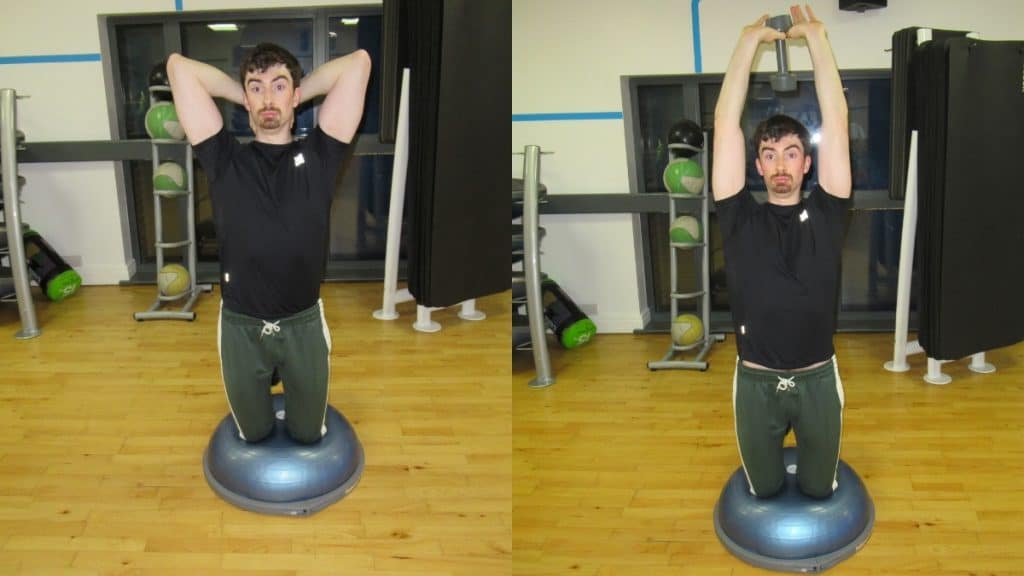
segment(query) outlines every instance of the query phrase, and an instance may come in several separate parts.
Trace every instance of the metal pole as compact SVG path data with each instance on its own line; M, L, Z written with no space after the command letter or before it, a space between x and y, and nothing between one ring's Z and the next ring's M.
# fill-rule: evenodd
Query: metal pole
M382 320L394 320L399 316L395 309L397 302L412 299L407 290L399 294L397 288L397 281L402 223L408 164L408 145L409 131L408 127L409 89L410 71L406 67L403 71L397 125L391 186L385 261L385 272L382 308L372 313L375 318Z
M197 290L197 245L198 238L195 232L195 197L192 148L191 144L186 144L185 149L186 179L185 183L188 190L186 197L187 206L186 210L187 218L186 236L190 241L188 248L188 270L190 277L189 293L193 298Z
M22 330L15 334L15 339L29 339L40 335L41 331L38 326L30 287L20 214L17 154L15 89L0 89L0 158L0 167L2 174L4 209L11 263Z
M534 359L537 372L536 378L528 385L535 388L550 386L555 380L551 373L550 362L546 341L546 332L540 283L539 242L539 216L538 212L539 190L539 170L540 148L535 145L527 145L525 148L523 177L524 183L523 216L524 240L524 263L527 300L527 306Z
M898 280L893 359L884 364L885 369L896 372L902 372L910 369L906 360L907 354L911 277L914 257L917 214L917 172L918 132L914 130L911 135L905 191L905 203L902 230Z

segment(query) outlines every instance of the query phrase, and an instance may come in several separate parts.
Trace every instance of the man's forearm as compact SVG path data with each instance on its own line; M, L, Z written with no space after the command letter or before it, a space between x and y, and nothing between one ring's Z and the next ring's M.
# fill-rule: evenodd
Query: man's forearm
M338 81L347 74L352 73L368 59L366 52L362 50L357 51L329 61L320 66L302 80L300 86L301 90L300 101L305 102L327 94Z
M827 36L823 31L817 34L809 35L806 39L813 66L815 84L823 125L834 125L840 128L845 128L848 121L848 109L838 68Z
M244 104L244 91L240 83L220 70L208 64L173 53L168 59L167 68L173 84L174 77L178 75L191 75L207 92L211 97L222 98L237 104Z
M753 62L759 43L748 38L742 36L740 41L733 53L723 83L715 110L715 126L739 126L743 111L749 86L749 78Z

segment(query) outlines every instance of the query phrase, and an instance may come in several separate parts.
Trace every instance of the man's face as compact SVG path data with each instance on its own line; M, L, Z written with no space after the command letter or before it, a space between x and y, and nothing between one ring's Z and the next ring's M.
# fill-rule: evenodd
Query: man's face
M769 195L769 201L777 204L788 205L797 204L800 199L800 192L804 175L809 171L811 164L811 157L805 154L801 140L794 134L788 134L777 140L765 140L759 143L758 157L755 162L759 173L764 179Z
M249 114L252 128L258 139L262 135L278 134L283 131L290 133L294 120L294 110L299 102L299 92L294 86L289 72L285 64L275 64L260 72L247 72L245 79L245 106Z

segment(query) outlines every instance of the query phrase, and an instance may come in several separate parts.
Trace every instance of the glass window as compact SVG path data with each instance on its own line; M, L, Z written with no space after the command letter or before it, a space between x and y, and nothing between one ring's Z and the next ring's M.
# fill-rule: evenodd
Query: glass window
M844 244L840 302L840 312L886 312L895 309L896 282L903 211L892 206L879 209L855 209L851 213ZM665 145L669 127L684 116L686 88L695 86L699 95L699 117L693 119L707 130L707 144L713 140L712 127L721 82L680 76L679 81L652 80L636 85L636 117L633 124L640 130L636 156L642 193L666 192L660 178L669 158ZM855 195L888 194L889 167L890 79L882 77L844 78L850 120L851 158ZM813 137L821 124L813 81L800 82L798 91L791 95L778 95L772 91L768 82L752 79L742 121L743 129L748 141L759 123L773 114L787 114L803 122ZM645 226L645 254L651 273L652 312L664 314L670 310L670 275L669 260L673 255L667 241L670 223L666 214L642 215ZM723 247L716 214L709 213L709 268L712 311L728 314L729 306ZM694 284L700 262L694 258L678 257L678 285L682 291ZM747 184L758 195L765 190L763 180L757 173L752 151L748 151ZM714 163L710 145L705 145L709 166ZM813 166L806 185L813 186L816 178ZM677 202L678 213L690 210L688 206ZM679 309L693 305L681 300Z
M638 102L639 123L642 149L638 158L642 158L643 192L652 193L667 192L663 184L662 175L669 159L667 144L668 132L671 126L684 117L682 113L683 91L681 84L675 83L667 85L647 85L638 87Z
M146 24L120 26L117 30L117 41L119 72L123 96L121 117L124 122L124 136L131 139L143 139L148 138L145 128L145 115L149 107L148 78L154 64L162 60L166 55L161 24Z
M332 206L329 256L330 260L379 260L385 257L393 155L355 155L341 168L342 174L338 181ZM379 131L379 74L376 70L381 65L381 15L337 15L329 17L328 34L328 58L332 59L346 55L358 49L365 49L369 54L376 71L371 76L364 105L363 120L357 132L365 138L376 138ZM403 238L401 246L407 245Z
M855 190L879 190L888 189L889 170L890 82L888 78L877 79L852 79L844 81L849 112L851 165L853 173L853 186ZM817 164L815 141L821 126L821 120L813 82L799 82L797 91L791 94L777 94L771 88L769 82L751 82L741 124L748 143L760 123L773 115L784 114L795 118L807 127L812 139L812 168L805 180L806 188L813 187L817 182L815 168ZM721 87L719 83L700 85L702 125L713 126L713 114ZM765 191L764 181L755 169L753 149L747 152L747 171L746 184L752 191Z
M259 11L256 18L236 11L222 18L214 13L196 15L203 21L181 21L167 28L167 16L156 15L148 23L142 16L131 16L111 28L116 44L118 94L114 96L121 110L121 138L148 139L143 119L149 107L148 77L153 65L162 60L179 41L182 54L216 67L234 79L246 52L261 42L274 42L293 52L306 74L312 72L326 50L328 60L362 48L368 52L376 68L382 63L382 20L380 7L339 7L326 13L314 8L296 15L295 9L277 19L272 11ZM388 151L353 155L340 170L331 216L330 261L380 261L384 260L393 155ZM151 163L147 161L125 161L126 188L138 263L151 265L155 260L155 242ZM208 186L201 165L194 163L197 254L201 262L217 263L218 244ZM379 73L375 70L370 79L359 134L364 142L376 140L379 129ZM244 140L253 136L245 107L217 99L226 127L235 136ZM184 238L184 224L178 216L183 212L179 206L165 205L163 223L164 240ZM315 113L322 99L305 103L296 114L295 137L304 137L315 125ZM176 257L172 250L165 254L170 260Z
M247 52L262 42L272 42L285 48L295 56L306 74L313 70L313 21L309 19L279 20L253 20L233 19L182 24L181 30L182 51L185 56L214 66L233 78L238 79L240 65ZM231 133L239 137L252 137L248 114L244 107L222 100L217 100L226 124ZM313 106L307 103L296 116L294 133L298 136L305 135L314 125Z

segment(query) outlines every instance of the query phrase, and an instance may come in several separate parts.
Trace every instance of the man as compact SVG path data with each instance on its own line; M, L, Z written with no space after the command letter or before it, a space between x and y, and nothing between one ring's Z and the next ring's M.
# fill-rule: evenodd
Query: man
M844 398L833 349L843 229L851 192L847 106L839 74L825 30L808 5L806 17L796 5L791 10L793 24L787 35L766 26L767 16L744 28L727 71L715 112L713 192L725 249L730 299L738 350L733 392L735 423L741 460L751 491L758 497L772 497L784 483L783 440L791 427L797 438L797 480L801 491L815 498L829 497L836 487ZM817 172L818 182L805 199L800 188L811 166L808 130L795 119L778 115L760 124L752 139L758 172L767 186L767 204L758 204L745 185L745 141L740 124L754 55L761 44L787 38L805 40L811 57L821 122Z
M294 56L279 46L261 43L240 63L240 83L210 65L172 53L166 64L179 120L206 173L210 186L220 246L222 303L218 327L218 340L224 384L231 412L243 440L257 443L273 431L274 419L270 387L276 372L284 383L286 429L292 438L303 443L317 442L326 432L325 421L330 373L329 357L331 342L319 293L328 240L330 206L338 170L361 120L370 67L369 55L362 49L324 64L306 78ZM228 132L214 98L223 98L246 107L255 141L243 146ZM317 125L303 141L292 140L296 106L323 95Z

